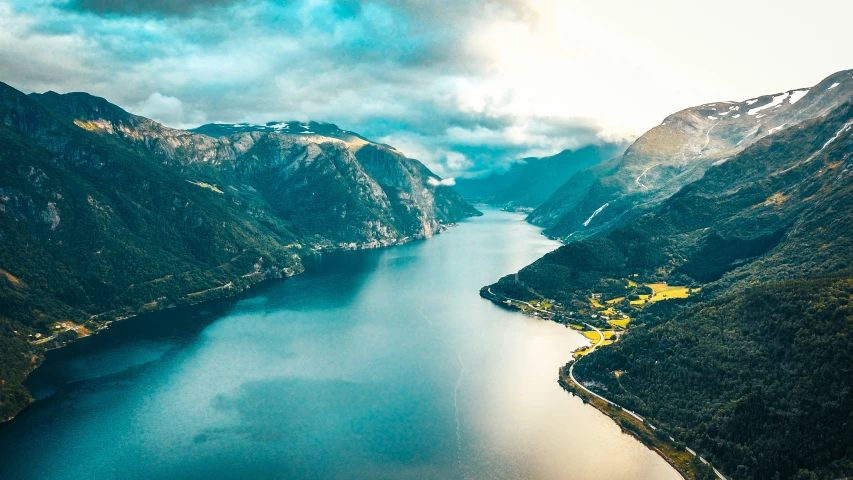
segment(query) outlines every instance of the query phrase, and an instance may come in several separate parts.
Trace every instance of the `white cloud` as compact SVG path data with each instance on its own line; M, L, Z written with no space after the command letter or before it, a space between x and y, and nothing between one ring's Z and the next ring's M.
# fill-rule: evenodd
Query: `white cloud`
M451 151L445 155L445 163L450 170L455 171L460 171L472 166L472 162L464 155L460 153Z
M183 103L178 98L164 95L158 92L154 92L147 99L137 104L132 107L133 112L166 124L175 124L184 122L184 116Z
M436 178L432 177L428 177L427 182L430 186L435 186L433 187L442 186L452 186L456 184L455 179L453 178L447 178L440 180Z
M848 59L825 46L846 44L848 15L824 13L850 11L847 0L814 0L806 10L789 0L772 3L723 0L708 6L673 0L579 2L575 0L505 0L482 5L478 2L367 2L353 17L335 18L325 0L251 1L210 16L188 16L180 19L82 15L52 2L0 1L0 79L26 91L86 91L175 127L194 126L207 121L259 123L274 120L326 120L392 145L440 175L450 177L502 166L519 157L549 155L588 144L631 138L659 123L666 115L689 106L723 100L735 100L812 85L834 71L850 67ZM808 34L813 25L820 25L819 34Z

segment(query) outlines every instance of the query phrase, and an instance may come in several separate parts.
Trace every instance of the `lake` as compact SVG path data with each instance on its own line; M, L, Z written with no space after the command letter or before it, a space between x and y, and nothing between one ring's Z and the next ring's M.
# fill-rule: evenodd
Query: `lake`
M522 267L558 246L515 214L486 209L484 217L468 220L429 240L381 250L324 254L306 261L306 274L258 285L240 297L133 318L50 354L26 383L38 400L12 422L0 425L0 477L14 479L286 478L585 479L681 479L665 461L619 428L613 421L558 387L558 371L576 347L589 343L583 336L560 325L504 310L477 296L480 287Z

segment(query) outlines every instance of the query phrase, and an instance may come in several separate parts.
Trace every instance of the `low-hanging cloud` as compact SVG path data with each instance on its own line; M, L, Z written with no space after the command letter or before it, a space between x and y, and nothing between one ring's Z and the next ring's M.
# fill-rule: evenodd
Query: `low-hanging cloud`
M435 187L440 186L452 186L456 184L455 179L453 178L447 178L439 180L439 179L430 176L427 180L428 184Z

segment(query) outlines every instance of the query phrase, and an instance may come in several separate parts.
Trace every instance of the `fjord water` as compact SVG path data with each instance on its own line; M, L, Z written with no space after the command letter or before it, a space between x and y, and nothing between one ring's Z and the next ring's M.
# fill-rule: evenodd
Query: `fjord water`
M503 310L477 296L479 287L525 265L557 246L517 215L488 209L483 217L469 220L430 240L382 250L324 254L309 261L304 275L259 286L239 298L148 315L112 325L111 329L51 353L27 382L38 401L13 421L0 426L0 474L9 479L168 478L313 478L676 479L681 477L659 457L621 430L610 420L557 385L557 370L586 338L561 326Z

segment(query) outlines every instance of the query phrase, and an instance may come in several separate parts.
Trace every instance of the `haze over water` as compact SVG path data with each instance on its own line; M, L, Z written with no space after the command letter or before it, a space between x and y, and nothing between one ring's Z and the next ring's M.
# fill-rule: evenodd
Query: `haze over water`
M488 209L484 217L471 219L430 240L382 250L326 254L308 262L306 274L260 286L239 298L145 316L114 324L109 330L52 353L27 382L38 401L13 421L0 426L0 470L4 478L29 479L123 478L400 478L679 479L679 475L657 455L620 430L611 420L562 390L557 383L557 370L586 339L565 327L503 310L477 296L480 287L520 268L558 246L517 215Z

